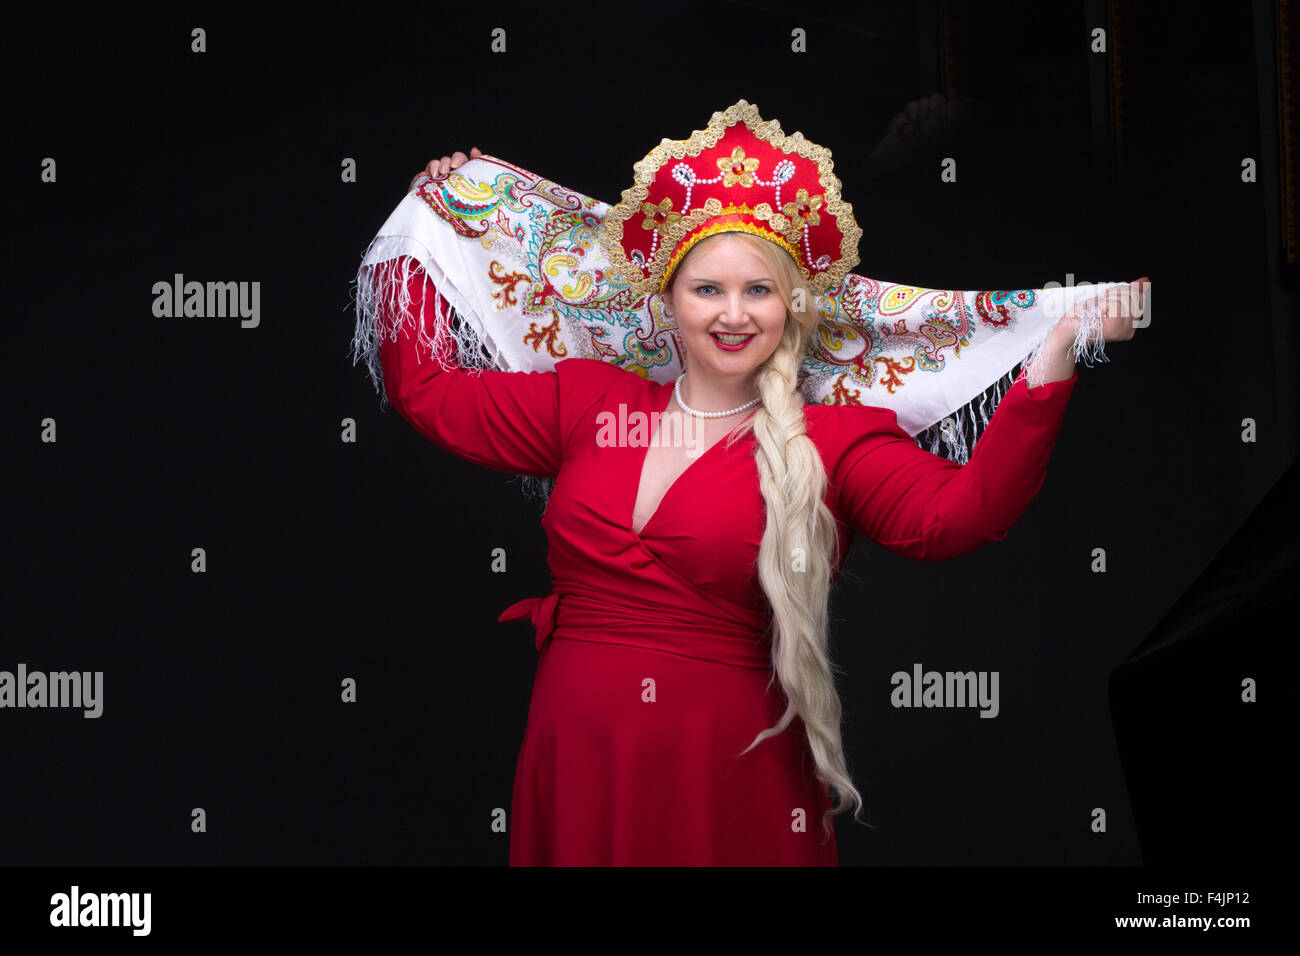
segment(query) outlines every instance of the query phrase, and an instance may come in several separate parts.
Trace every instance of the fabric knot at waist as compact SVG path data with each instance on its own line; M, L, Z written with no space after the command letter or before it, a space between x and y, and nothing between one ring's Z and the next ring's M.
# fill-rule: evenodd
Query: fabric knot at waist
M716 598L708 603L685 601L679 606L649 605L645 602L615 601L592 588L566 583L549 596L525 598L508 607L498 618L499 622L530 620L535 629L535 646L540 653L552 638L631 646L729 665L763 669L771 668L770 643L765 637L767 616Z
M540 652L554 630L556 611L560 595L553 593L545 597L530 597L515 603L502 612L497 621L502 622L530 619L536 631L535 645Z

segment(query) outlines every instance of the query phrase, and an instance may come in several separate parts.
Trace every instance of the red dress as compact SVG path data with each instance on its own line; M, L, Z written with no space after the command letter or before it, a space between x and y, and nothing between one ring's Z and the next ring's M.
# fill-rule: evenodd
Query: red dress
M821 813L833 803L816 780L801 721L738 757L759 732L777 723L785 697L772 677L766 637L767 603L752 569L766 522L751 437L728 450L723 439L696 458L672 486L640 534L632 531L632 514L646 447L602 447L597 440L599 411L665 411L673 389L601 361L569 357L549 372L445 371L418 353L409 320L395 341L384 338L381 354L385 392L392 405L432 442L466 460L505 472L557 478L543 518L554 594L520 601L501 617L533 621L540 656L514 783L510 829L510 865L837 865L836 844L821 829ZM920 449L886 409L862 406L804 406L809 435L822 455L829 479L828 504L839 521L844 554L854 530L899 553L921 560L947 560L1003 538L1040 487L1076 376L1032 389L1021 379L1003 397L965 467ZM435 287L421 269L412 271L410 314L430 320Z

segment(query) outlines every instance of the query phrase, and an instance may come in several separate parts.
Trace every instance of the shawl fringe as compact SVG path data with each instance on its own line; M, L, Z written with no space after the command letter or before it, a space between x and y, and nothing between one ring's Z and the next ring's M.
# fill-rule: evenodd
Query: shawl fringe
M404 325L415 324L418 352L432 360L444 371L497 369L499 359L489 340L479 334L475 325L465 317L472 312L472 306L451 284L434 282L439 293L433 301L433 334L429 333L425 317L426 302L422 298L418 317L411 314L411 298L408 283L415 272L430 273L423 261L412 266L412 256L401 256L399 269L389 267L380 278L378 270L392 260L361 266L353 283L356 320L349 354L354 367L363 363L379 396L381 409L390 407L383 379L380 345L384 340L395 341ZM540 498L544 510L554 483L554 479L518 474L526 498ZM377 245L388 240L376 238L362 255L363 264ZM447 355L455 355L454 361L446 360Z
M1010 388L1022 378L1028 379L1028 386L1039 387L1044 383L1041 367L1036 361L1046 340L1046 334L1024 359L968 404L914 436L919 447L963 465L967 464L979 438L989 423L997 406ZM1088 368L1109 360L1105 353L1101 313L1091 304L1082 314L1069 352L1077 360L1082 360Z

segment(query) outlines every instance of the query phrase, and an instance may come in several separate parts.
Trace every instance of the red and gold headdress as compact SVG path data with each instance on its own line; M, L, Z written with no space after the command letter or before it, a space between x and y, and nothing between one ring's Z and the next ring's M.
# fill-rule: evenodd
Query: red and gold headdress
M742 99L726 110L714 113L706 129L694 131L687 140L665 140L634 166L635 182L605 216L600 240L615 279L628 282L638 295L662 293L676 268L697 241L720 232L747 232L775 242L793 258L813 294L821 295L838 285L858 262L857 245L861 235L850 205L842 199L829 150L805 139L800 131L786 136L777 121L764 121L755 106Z

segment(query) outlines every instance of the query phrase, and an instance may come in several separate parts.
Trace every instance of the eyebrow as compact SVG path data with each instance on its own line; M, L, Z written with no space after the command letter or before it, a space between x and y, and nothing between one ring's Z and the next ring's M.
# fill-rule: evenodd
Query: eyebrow
M691 281L698 281L707 282L715 284L724 284L721 280L701 277L693 277L688 280ZM764 281L775 281L768 277L759 277L746 280L748 283Z

